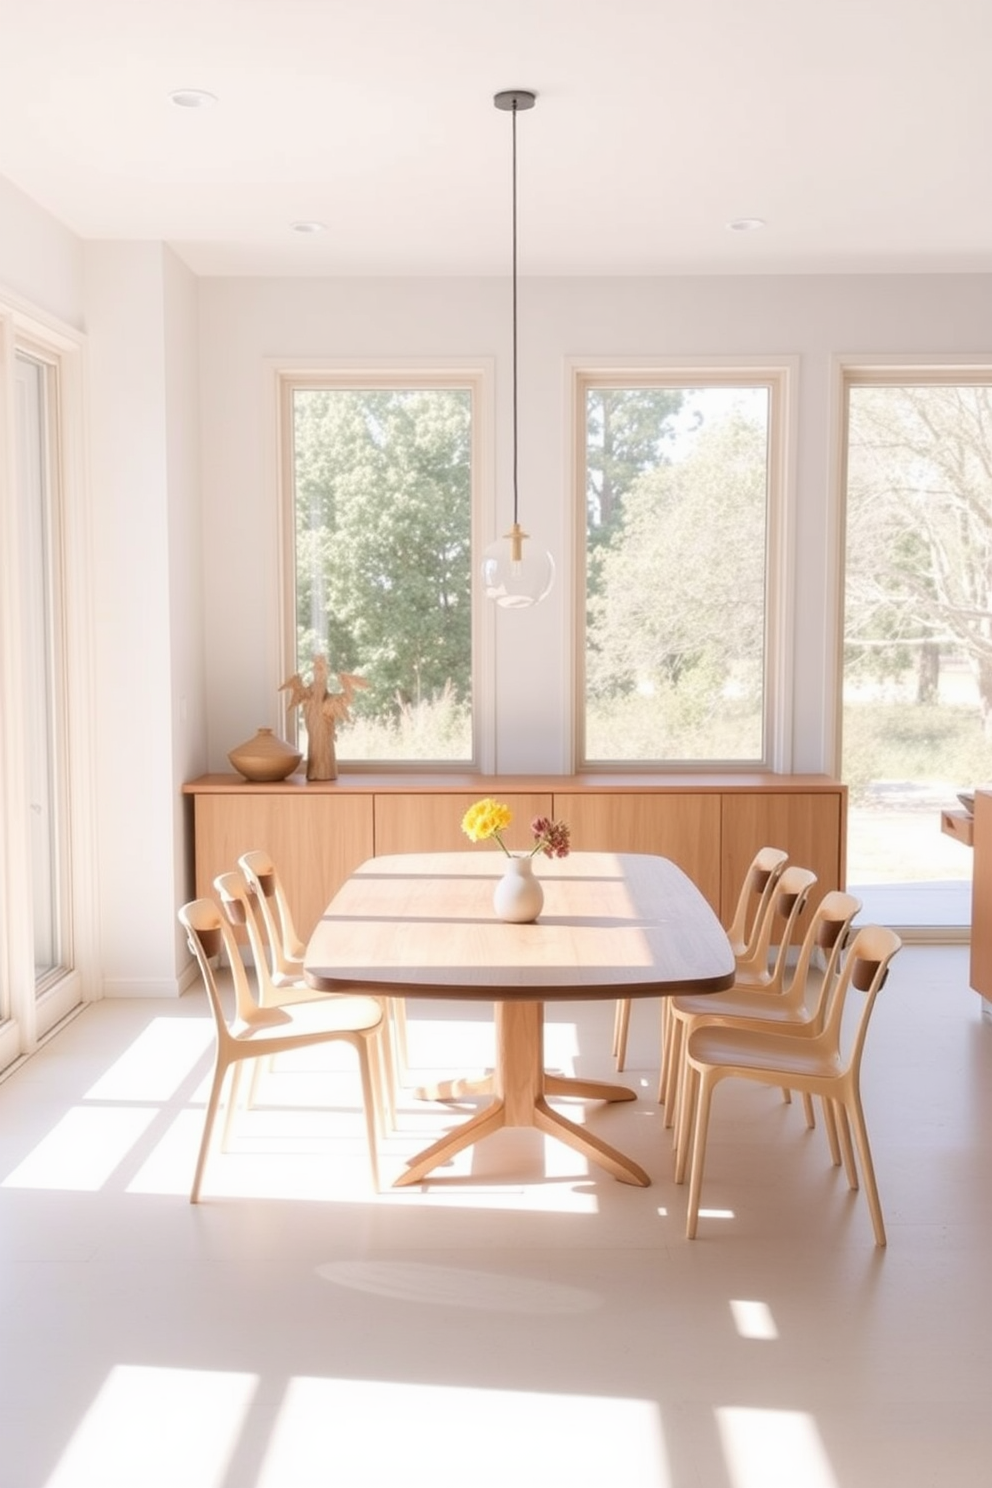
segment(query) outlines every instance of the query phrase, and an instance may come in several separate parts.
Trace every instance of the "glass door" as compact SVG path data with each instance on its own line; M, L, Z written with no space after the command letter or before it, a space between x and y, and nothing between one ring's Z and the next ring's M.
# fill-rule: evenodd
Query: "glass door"
M8 453L0 489L5 578L0 604L3 665L0 669L2 769L0 773L4 827L0 865L0 1068L27 1051L80 1001L80 980L73 970L69 838L69 806L65 688L63 533L59 449L59 361L16 345L11 356L10 322L2 348L8 397L2 403Z
M941 811L961 808L957 796L992 780L992 372L973 381L908 375L852 376L847 385L846 510L842 775L849 788L848 885L865 899L866 915L897 926L959 933L970 924L971 854L966 846L941 832Z
M62 907L65 902L62 879L66 859L62 842L64 764L61 732L61 571L58 510L53 491L51 450L52 390L49 369L41 362L19 353L14 367L17 398L17 490L21 537L20 548L22 692L34 975L36 992L41 994L68 965L68 929Z

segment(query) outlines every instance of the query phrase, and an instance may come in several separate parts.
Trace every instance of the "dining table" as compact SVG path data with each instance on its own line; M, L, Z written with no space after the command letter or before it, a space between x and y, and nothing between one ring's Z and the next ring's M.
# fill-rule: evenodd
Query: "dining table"
M621 1181L647 1187L650 1178L639 1164L551 1106L548 1096L617 1101L637 1099L627 1086L551 1073L544 1069L544 1011L547 1004L577 1000L655 997L726 990L734 982L735 964L729 941L712 908L691 879L671 860L648 854L576 851L561 859L541 856L536 868L544 893L544 906L534 923L505 923L494 913L493 892L502 872L501 854L463 851L386 855L367 859L338 889L310 936L304 960L306 982L329 993L357 988L369 994L404 999L446 999L493 1004L496 1041L494 1069L481 1088L491 1093L491 1101L412 1159L394 1186L413 1185L469 1147L502 1127L533 1127L564 1142Z

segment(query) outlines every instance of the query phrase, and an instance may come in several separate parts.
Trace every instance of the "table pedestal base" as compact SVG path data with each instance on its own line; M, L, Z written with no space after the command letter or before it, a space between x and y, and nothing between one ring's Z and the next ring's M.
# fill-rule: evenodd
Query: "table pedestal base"
M490 1134L504 1127L533 1127L566 1143L621 1181L645 1187L651 1182L641 1167L579 1125L572 1122L547 1106L547 1094L616 1101L635 1099L635 1093L621 1086L545 1074L543 1063L544 1006L541 1002L520 1001L495 1003L496 1069L482 1081L451 1081L447 1099L458 1094L494 1093L493 1103L416 1156L393 1186L407 1186L421 1181L432 1170Z

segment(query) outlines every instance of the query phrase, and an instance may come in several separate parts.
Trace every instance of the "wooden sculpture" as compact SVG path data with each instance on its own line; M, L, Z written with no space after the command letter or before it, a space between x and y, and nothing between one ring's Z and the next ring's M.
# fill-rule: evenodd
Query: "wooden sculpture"
M306 779L317 781L336 779L338 775L335 744L336 724L350 720L350 707L356 691L369 685L364 679L353 674L335 673L340 691L329 692L327 685L330 674L326 658L318 654L312 661L312 681L306 684L297 672L280 687L280 691L288 691L290 695L287 710L298 706L303 708L307 739Z

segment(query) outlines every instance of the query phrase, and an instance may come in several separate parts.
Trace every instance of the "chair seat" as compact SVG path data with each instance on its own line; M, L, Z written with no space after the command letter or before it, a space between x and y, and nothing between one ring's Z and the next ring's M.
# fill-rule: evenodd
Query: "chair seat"
M736 1022L752 1018L765 1025L772 1023L793 1026L800 1035L804 1029L813 1032L812 1021L806 1021L785 998L759 991L734 991L726 993L673 998L676 1011L683 1017L689 1019L719 1020L725 1018Z
M721 1073L731 1075L760 1070L769 1079L780 1073L795 1088L799 1088L802 1078L827 1079L840 1076L842 1065L837 1050L824 1045L822 1039L777 1032L773 1045L765 1032L740 1027L728 1028L712 1025L694 1029L689 1035L686 1051L688 1058L721 1067Z
M359 1032L374 1029L382 1020L382 1010L379 1003L366 995L320 993L315 998L295 1002L289 1005L259 1008L247 1021L239 1019L232 1024L232 1034L242 1041L270 1037L285 1028L306 1035L319 1031Z

